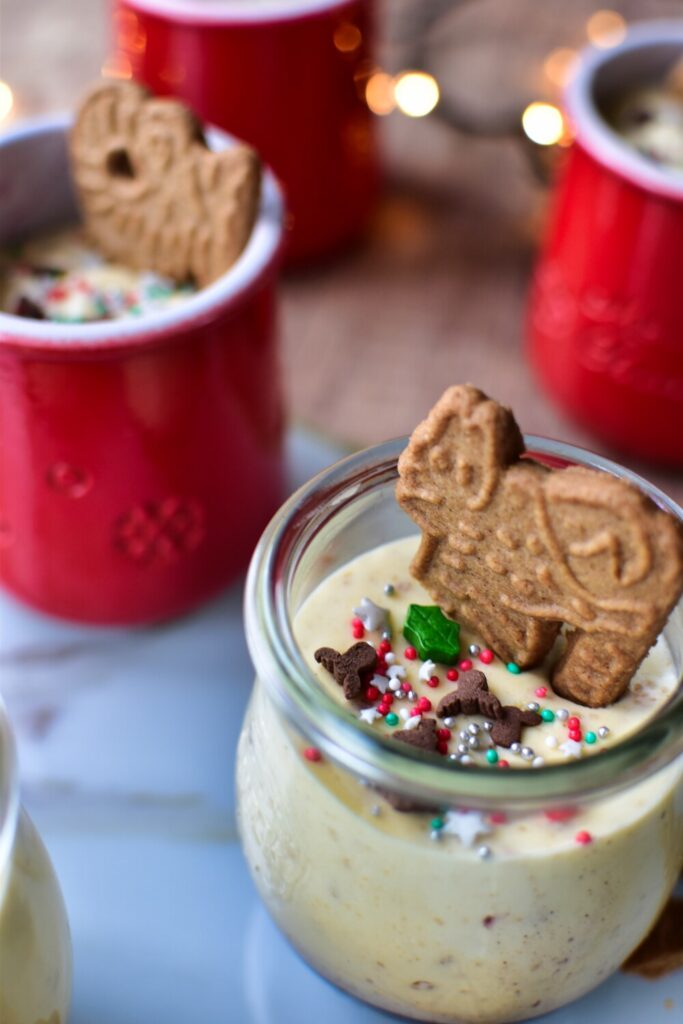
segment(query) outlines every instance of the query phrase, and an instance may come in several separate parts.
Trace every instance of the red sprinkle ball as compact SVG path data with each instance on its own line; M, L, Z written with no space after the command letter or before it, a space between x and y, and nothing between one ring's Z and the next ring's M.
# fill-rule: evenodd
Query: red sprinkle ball
M451 738L451 730L445 727L437 729L437 735L438 739L446 741Z
M421 716L422 713L420 709L416 706L412 708L410 713L412 717L419 716Z
M405 649L404 656L409 660L415 660L417 656L417 652L415 648L410 646Z
M575 816L577 812L574 808L569 807L551 809L546 811L545 815L548 820L559 823L566 822Z
M574 838L576 842L582 845L587 845L593 842L592 835L587 831L579 831Z
M374 702L379 696L380 692L378 688L374 686L368 686L365 692L365 699L370 702Z
M543 686L536 688L535 695L539 698L545 698L547 695L547 687Z
M580 720L577 716L573 716L568 719L567 724L568 729L572 730L572 729L576 730L580 729Z
M321 753L316 747L308 747L304 749L303 754L306 759L311 762L319 762L323 759Z
M429 698L423 696L419 698L417 702L416 707L421 713L430 711L432 708L432 704Z
M492 824L503 824L507 822L507 815L503 812L494 812L489 815L489 819Z
M404 693L408 693L410 692L412 688L412 684L408 681L406 680L401 683L401 689Z
M391 651L391 643L387 640L382 640L377 648L377 652L379 656L385 655Z
M497 763L497 768L508 769L510 766L510 762L505 759L499 759Z
M439 740L437 744L437 748L438 752L442 755L447 755L449 748L447 740Z
M464 659L459 662L459 669L464 672L472 669L472 661L469 659Z
M485 664L489 664L493 662L494 658L493 652L489 649L484 649L480 650L479 659Z
M459 673L457 669L453 668L448 669L446 674L449 681L457 681L459 677Z
M439 676L431 676L427 681L427 685L432 688L438 687L440 683Z
M353 619L351 624L353 637L356 639L362 639L365 635L365 629L363 624L361 620L356 618L357 619Z

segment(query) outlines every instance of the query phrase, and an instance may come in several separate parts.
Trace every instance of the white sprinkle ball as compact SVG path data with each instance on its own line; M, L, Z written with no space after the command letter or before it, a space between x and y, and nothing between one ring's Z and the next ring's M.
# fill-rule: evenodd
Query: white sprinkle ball
M558 739L553 735L547 736L545 742L547 747L553 749L557 748L558 744Z
M396 692L401 690L401 683L400 679L396 678L392 678L389 683L389 688L392 692Z
M492 851L490 847L485 845L483 845L477 849L477 855L481 860L485 860L489 859L492 855Z
M392 652L388 652L384 657L384 659L387 665L392 665L396 660L396 654Z
M465 754L460 757L460 763L464 765L469 765L473 763L473 759L469 754Z
M532 766L536 768L541 767L545 764L544 758L540 756L533 757Z

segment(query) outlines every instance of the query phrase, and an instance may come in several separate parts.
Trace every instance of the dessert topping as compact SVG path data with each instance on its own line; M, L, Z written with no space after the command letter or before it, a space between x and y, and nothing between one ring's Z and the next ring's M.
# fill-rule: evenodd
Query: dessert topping
M343 687L345 697L350 701L360 696L363 684L362 676L374 670L377 660L377 654L375 650L369 643L360 642L355 644L342 654L329 647L321 647L314 652L314 657L317 663L322 664L325 669L333 675L337 683Z
M405 638L417 651L423 660L431 660L447 665L454 664L460 652L459 633L459 624L447 618L439 607L410 604L403 630Z

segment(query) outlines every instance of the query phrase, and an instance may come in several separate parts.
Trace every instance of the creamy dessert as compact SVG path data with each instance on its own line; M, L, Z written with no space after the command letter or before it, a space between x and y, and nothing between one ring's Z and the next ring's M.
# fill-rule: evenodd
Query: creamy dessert
M35 829L25 814L21 813L8 862L0 865L0 1021L4 1024L65 1024L70 1000L71 980L71 947L65 909L57 881L46 851Z
M524 457L524 442L509 412L468 385L448 390L398 459L397 501L421 527L422 537L408 533L396 513L384 448L358 456L313 483L270 528L250 574L246 605L248 638L259 676L240 740L237 775L239 823L246 856L262 897L280 927L310 963L328 978L372 1004L415 1019L446 1024L501 1024L545 1014L589 991L619 966L649 932L672 889L683 863L683 760L672 720L680 720L681 610L662 632L681 591L683 544L679 524L622 478L584 466L553 470Z
M377 790L328 761L318 750L292 735L258 683L239 748L240 821L245 850L261 893L281 928L320 971L364 999L392 1011L428 1021L508 1022L547 1012L588 991L619 966L647 932L676 879L683 857L683 764L622 793L599 801L550 804L537 813L438 807L400 811ZM389 675L369 680L360 701L347 707L363 726L392 735L410 723L434 716L439 701L470 663L486 673L490 690L506 702L540 711L542 725L523 729L519 744L510 749L492 743L485 715L461 715L438 720L440 757L467 765L476 763L496 773L593 756L636 730L670 700L678 682L667 646L661 640L640 668L626 696L615 706L591 710L554 696L543 669L517 673L494 656L471 634L463 634L462 655L455 668L422 660L400 632L411 604L430 606L430 597L407 571L418 544L414 536L368 552L325 580L300 608L293 627L305 661L325 690L344 702L343 690L313 656L321 641L342 651L361 636L383 654ZM363 601L388 610L392 640L364 627Z
M610 119L613 127L623 140L649 160L675 173L683 173L683 89L661 86L634 90L616 107Z
M42 319L65 323L85 323L105 320L135 318L162 311L182 304L198 290L192 283L177 284L169 278L147 271L139 271L107 259L98 253L79 228L72 228L31 240L0 256L0 309L4 312L33 319Z

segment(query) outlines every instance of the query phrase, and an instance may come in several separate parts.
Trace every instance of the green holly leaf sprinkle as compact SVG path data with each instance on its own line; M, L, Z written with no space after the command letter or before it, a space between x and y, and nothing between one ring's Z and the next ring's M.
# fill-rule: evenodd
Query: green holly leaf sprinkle
M408 611L408 615L403 628L404 637L417 651L422 660L430 660L447 665L455 663L460 652L459 631L459 624L447 618L438 606L423 606L411 604Z

